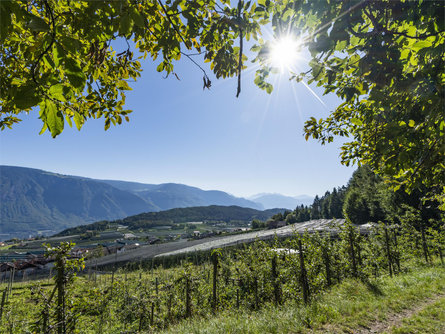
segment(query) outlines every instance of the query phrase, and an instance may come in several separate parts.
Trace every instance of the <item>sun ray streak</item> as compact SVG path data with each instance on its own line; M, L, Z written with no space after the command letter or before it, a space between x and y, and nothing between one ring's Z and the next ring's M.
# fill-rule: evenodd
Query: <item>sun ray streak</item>
M291 85L291 89L295 100L295 103L298 114L299 119L302 125L304 123L301 106L296 89L296 85Z
M301 81L303 84L316 99L327 109L328 109L327 105L323 102L321 98L317 95L309 85L304 82L304 80Z

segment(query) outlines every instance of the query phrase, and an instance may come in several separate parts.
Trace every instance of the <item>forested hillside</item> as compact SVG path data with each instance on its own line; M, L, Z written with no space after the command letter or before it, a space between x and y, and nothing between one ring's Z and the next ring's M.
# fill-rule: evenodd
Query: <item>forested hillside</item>
M284 209L271 209L263 211L235 206L214 206L199 207L179 208L158 212L153 212L145 213L113 221L102 221L87 225L79 226L62 231L59 235L67 235L83 233L89 230L94 230L99 231L107 229L112 224L122 224L126 226L130 229L147 228L164 225L173 225L177 223L210 221L211 222L243 222L247 223L255 219L262 220L266 220L278 213L285 211Z

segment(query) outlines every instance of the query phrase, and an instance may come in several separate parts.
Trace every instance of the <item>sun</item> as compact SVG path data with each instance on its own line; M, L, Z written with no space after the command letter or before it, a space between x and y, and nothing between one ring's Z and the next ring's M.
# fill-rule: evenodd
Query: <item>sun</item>
M284 69L290 70L294 67L296 63L300 58L301 45L301 41L293 37L288 35L289 36L284 36L277 39L272 42L269 56L269 60L272 66L278 68L283 71Z

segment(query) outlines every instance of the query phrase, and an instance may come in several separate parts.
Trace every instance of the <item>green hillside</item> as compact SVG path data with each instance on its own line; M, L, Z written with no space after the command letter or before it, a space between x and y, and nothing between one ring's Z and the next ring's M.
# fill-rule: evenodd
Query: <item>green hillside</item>
M154 212L144 213L113 221L101 221L91 224L79 226L67 229L58 234L62 236L67 235L83 233L89 230L102 231L107 229L110 223L116 223L124 225L131 229L148 228L156 226L178 224L176 223L210 221L215 222L219 221L224 222L249 222L254 219L265 220L280 212L284 212L284 209L271 209L263 211L249 208L244 208L237 206L219 206L214 205L210 206L182 208L177 208L159 212Z

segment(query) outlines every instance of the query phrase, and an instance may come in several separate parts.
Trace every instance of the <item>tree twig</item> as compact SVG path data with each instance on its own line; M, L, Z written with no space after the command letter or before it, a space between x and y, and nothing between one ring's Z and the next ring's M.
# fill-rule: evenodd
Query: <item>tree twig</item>
M173 28L179 36L186 46L188 48L185 40L176 26L171 19L171 18L161 0L158 0L158 2L162 8L168 20L172 26Z
M55 41L55 34L56 36L55 27L55 21L54 16L52 10L47 1L48 0L44 0L44 3L47 10L51 19L52 28L51 37L52 37L50 43L46 49L41 53L37 59L33 64L31 68L31 72L32 78L35 84L39 85L36 79L35 74L36 69L43 56L48 53Z
M236 97L238 98L241 91L241 74L243 63L242 64L243 44L243 31L240 24L239 33L239 41L240 45L239 50L239 54L238 73L238 77L237 92ZM238 5L238 14L237 12L238 21L242 20L241 19L242 0L239 0Z

